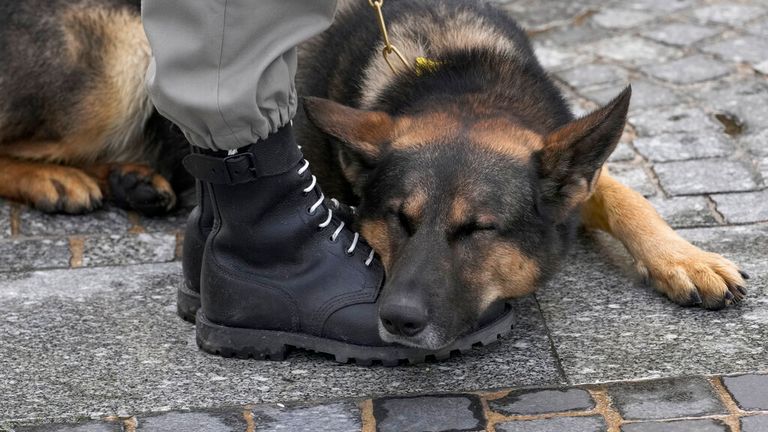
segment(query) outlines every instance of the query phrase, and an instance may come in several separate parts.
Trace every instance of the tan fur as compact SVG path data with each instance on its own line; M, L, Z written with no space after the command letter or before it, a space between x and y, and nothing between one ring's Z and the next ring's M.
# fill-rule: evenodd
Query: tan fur
M535 282L539 277L540 269L537 263L513 246L505 243L499 242L490 247L483 260L469 272L466 277L472 280L474 286L481 287L481 292L477 294L482 298L481 304L483 308L500 299L508 299L521 297L532 293L536 288Z
M62 210L72 213L76 213L92 209L100 205L102 198L102 193L95 179L76 168L36 162L26 162L0 156L0 196L27 203L32 204L39 208L54 209L60 206Z
M105 75L94 79L95 86L83 96L79 104L75 107L65 135L59 141L25 141L5 144L0 150L0 154L11 156L22 159L71 164L88 164L100 161L120 162L137 161L143 159L143 126L152 112L152 106L144 86L144 73L149 63L150 55L149 46L139 18L127 11L120 12L97 8L75 5L68 10L61 19L68 46L67 56L74 62L80 55L80 51L89 48L80 45L77 32L84 27L96 31L104 38L105 50L102 54Z
M495 152L507 155L524 162L528 161L533 153L543 147L543 137L537 133L521 127L506 119L502 118L494 118L481 121L472 126L469 135L471 142L482 146Z
M413 223L418 224L421 220L423 218L424 208L427 202L428 194L422 190L416 190L410 194L402 204L402 211Z
M450 226L460 226L465 223L468 214L471 208L467 199L464 196L458 195L451 204L448 221Z
M395 124L392 132L393 136L391 147L396 150L411 149L446 141L450 138L458 136L461 126L459 121L454 115L443 112L435 112L416 117L407 117L399 118Z
M692 245L671 229L642 195L621 184L604 171L596 183L595 191L583 207L582 218L588 228L604 230L622 242L635 260L637 268L641 275L650 278L657 289L676 301L685 302L697 288L705 305L716 305L721 302L730 287L744 286L745 282L732 262L717 254L706 252ZM739 298L741 294L731 289L735 297Z
M374 248L381 258L382 263L387 272L391 269L392 257L391 241L388 227L386 221L382 220L365 220L361 222L360 232L370 245Z

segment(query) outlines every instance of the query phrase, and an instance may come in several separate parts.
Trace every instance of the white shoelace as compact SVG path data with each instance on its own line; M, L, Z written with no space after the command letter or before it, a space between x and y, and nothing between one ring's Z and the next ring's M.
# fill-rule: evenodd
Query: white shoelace
M353 255L360 239L359 233L355 232L352 243L346 251L347 255ZM324 195L321 191L319 199L308 209L309 214L314 214L323 203L325 199ZM319 229L324 229L331 224L333 213L332 209L326 208L327 212L327 216L326 220L318 225ZM340 234L346 225L344 221L340 221L340 224L330 237L331 241L336 242ZM303 190L304 193L309 193L315 189L317 185L317 180L316 176L312 175L312 180L310 185ZM309 162L305 159L301 168L297 169L297 174L302 175L309 169ZM375 252L372 248L364 263L366 266L370 266L375 256ZM333 197L332 202L338 209L340 206L340 202ZM356 208L350 205L351 212L356 215Z

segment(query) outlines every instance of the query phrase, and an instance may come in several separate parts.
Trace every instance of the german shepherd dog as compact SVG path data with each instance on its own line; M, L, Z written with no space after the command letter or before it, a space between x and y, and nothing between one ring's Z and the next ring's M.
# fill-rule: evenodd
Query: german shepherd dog
M300 89L307 97L304 109L317 130L306 129L303 142L315 170L323 166L324 189L348 199L359 199L359 230L381 256L388 275L380 308L406 303L427 309L431 324L419 334L408 336L390 331L384 323L379 330L386 341L434 349L443 347L477 324L477 318L494 302L530 294L552 274L572 241L578 223L610 233L627 247L641 276L677 304L717 310L744 298L745 274L724 257L698 249L675 233L640 194L619 183L603 168L624 130L631 92L629 86L607 105L576 120L556 86L539 64L525 34L512 18L492 5L474 0L434 0L386 1L384 7L391 40L409 62L421 61L406 68L392 55L394 74L381 55L383 44L374 12L365 0L343 1L332 28L308 44L301 54Z
M333 28L304 45L300 57L299 83L308 120L298 118L300 142L328 194L359 203L359 229L380 255L389 275L382 293L382 308L408 304L428 310L431 325L410 337L392 332L384 322L379 330L386 341L439 350L476 325L484 312L501 301L530 294L545 282L565 256L579 223L608 232L623 243L633 257L640 275L673 301L682 305L718 309L744 299L745 274L723 256L699 250L674 232L643 197L613 179L603 166L623 133L630 99L629 87L607 105L581 118L575 118L556 86L539 64L526 36L512 18L490 4L474 0L387 0L384 8L391 39L413 66L396 65L394 74L380 54L383 47L375 17L366 0L342 0ZM0 195L50 210L81 212L97 206L103 196L149 195L157 210L172 204L172 189L145 161L157 165L167 151L158 147L169 127L155 118L142 83L150 52L139 21L137 1L99 0L27 0L0 5Z
M183 174L179 162L188 145L182 135L171 128L171 124L156 113L144 88L144 75L150 59L150 50L140 21L138 0L21 0L0 2L0 197L21 201L47 212L84 213L100 207L105 198L122 207L148 214L162 213L171 209L176 201L173 185L177 191L185 190L194 184L189 176Z

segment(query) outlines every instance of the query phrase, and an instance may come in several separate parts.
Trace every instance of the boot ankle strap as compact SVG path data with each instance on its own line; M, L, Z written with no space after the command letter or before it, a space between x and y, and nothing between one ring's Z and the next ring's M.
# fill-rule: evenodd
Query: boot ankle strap
M183 163L188 172L201 181L217 184L228 184L232 185L250 182L258 178L282 174L293 168L302 160L303 156L295 141L291 126L287 125L282 128L265 140L258 142L240 150L237 154L226 156L221 156L199 153L192 153L184 158Z

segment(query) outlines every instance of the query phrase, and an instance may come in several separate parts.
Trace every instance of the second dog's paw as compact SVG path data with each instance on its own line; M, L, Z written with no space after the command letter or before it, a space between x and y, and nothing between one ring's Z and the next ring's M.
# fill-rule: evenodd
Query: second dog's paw
M176 196L168 181L148 166L132 164L114 165L109 174L108 179L110 194L116 205L123 208L135 210L143 214L152 216L167 213L176 205Z
M93 210L102 206L102 193L95 179L77 168L54 165L45 165L29 171L27 175L16 179L22 186L20 194L22 198L36 208L44 212L55 213L82 214Z
M699 306L707 309L716 310L741 301L746 297L745 280L749 276L740 270L735 264L718 254L706 252L681 239L674 244L665 246L665 250L646 262L638 261L636 266L641 276L658 290L678 304L686 306Z

